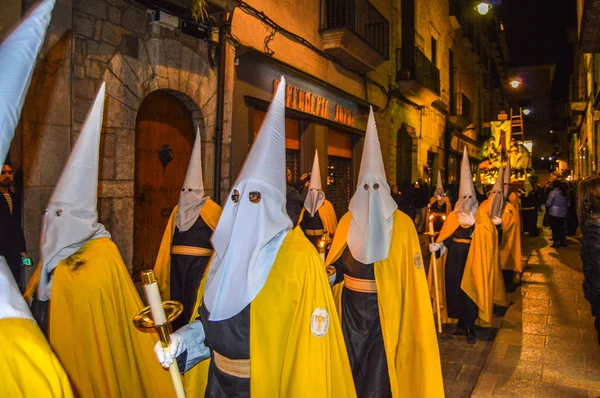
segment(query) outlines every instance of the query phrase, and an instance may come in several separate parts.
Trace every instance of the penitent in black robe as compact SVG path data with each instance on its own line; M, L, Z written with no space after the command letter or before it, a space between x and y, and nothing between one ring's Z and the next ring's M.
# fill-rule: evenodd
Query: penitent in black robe
M440 205L438 201L436 201L431 205L430 209L430 213L437 213L446 214L447 206L447 202L444 200L442 204ZM440 232L443 226L444 222L444 220L440 218L436 217L433 221L434 227L434 231L436 232Z
M379 398L392 397L384 344L381 326L377 293L364 293L354 291L344 288L342 294L342 328L348 353L357 395L360 398L368 397ZM375 280L374 264L364 264L354 259L347 246L340 258L333 264L337 271L338 281L343 280L343 273L355 278L370 280Z
M180 301L184 306L183 313L173 323L173 330L176 330L189 323L193 313L197 297L197 292L203 275L210 258L210 256L200 256L177 254L171 253L170 281L170 296L171 300ZM186 232L181 232L176 227L172 241L172 246L185 246L198 247L213 250L210 242L210 238L213 232L200 215L195 223Z
M451 318L456 318L463 322L466 328L473 328L478 315L478 307L473 301L460 287L462 280L470 247L470 243L466 243L456 240L466 240L470 241L474 230L473 226L466 228L459 226L451 237L450 237L443 242L448 251L446 259L445 270L446 296L448 316Z
M315 235L311 234L307 234L306 230L319 231L324 230L324 226L320 216L318 212L316 212L313 218L308 211L305 211L301 222L300 221L300 226L302 230L311 243L316 246L321 238L323 233Z
M538 214L537 207L537 199L534 194L529 194L531 195L525 196L521 199L521 203L523 219L523 231L528 233L530 237L531 236L538 236L539 234L537 223L537 218Z

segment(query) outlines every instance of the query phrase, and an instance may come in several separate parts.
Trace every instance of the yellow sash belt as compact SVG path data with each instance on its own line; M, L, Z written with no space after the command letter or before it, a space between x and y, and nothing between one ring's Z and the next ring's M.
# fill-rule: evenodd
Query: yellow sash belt
M325 232L325 230L324 229L320 229L316 230L306 229L304 231L307 236L319 236L324 234Z
M221 355L215 351L213 351L213 355L215 363L218 369L225 373L235 377L242 378L250 378L250 359L230 359L226 357Z
M471 243L471 239L464 239L460 238L456 238L455 237L454 242L459 243L464 243L469 244Z
M375 280L368 280L356 278L344 274L344 286L349 289L353 291L364 293L377 293L377 288Z
M180 255L199 256L211 256L214 250L205 248L190 246L178 245L174 245L171 249L171 253Z

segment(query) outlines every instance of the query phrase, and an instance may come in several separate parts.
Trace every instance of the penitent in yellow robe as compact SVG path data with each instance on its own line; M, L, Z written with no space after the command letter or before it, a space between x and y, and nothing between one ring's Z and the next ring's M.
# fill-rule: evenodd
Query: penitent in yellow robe
M488 214L482 204L475 214L475 227L461 283L461 288L475 303L479 309L477 322L479 326L490 327L493 317L493 304L507 306L505 289L499 265L498 240L497 231ZM443 323L450 322L447 314L445 280L445 272L446 254L436 259L441 318ZM449 215L436 241L440 243L449 238L460 226L457 214L453 211ZM433 254L428 276L428 282L434 310L436 309L433 275Z
M32 319L16 318L6 318L0 320L0 350L1 354L0 367L0 396L15 398L25 397L48 398L69 398L73 396L69 381L62 367L36 323Z
M344 339L324 267L314 246L309 242L300 228L296 227L285 237L263 288L250 305L250 385L252 397L339 397L343 398L356 396ZM204 388L192 387L199 381L190 374L197 366L185 375L187 397L204 397ZM205 279L204 278L200 289L203 293Z
M132 321L132 316L144 307L116 246L109 237L87 241L79 251L59 263L54 271L52 293L49 308L49 342L66 371L76 397L174 397L175 393L169 373L160 366L154 354L154 346L158 340L156 334L143 332L136 329ZM31 282L27 292L32 295Z
M502 238L499 245L499 262L501 270L511 270L519 273L523 272L522 252L521 243L521 221L519 211L510 202L506 202L502 217ZM481 204L482 210L489 212L492 201L488 199Z
M335 233L337 226L337 218L332 204L327 200L325 200L322 205L317 212L320 217L323 224L323 228L333 236ZM303 219L303 217L306 211L306 207L303 207L298 220L297 225L300 225Z
M164 301L170 300L170 285L171 263L171 248L173 236L175 232L176 222L176 216L179 206L175 206L170 217L162 239L154 269L159 286L161 296ZM202 206L200 212L200 216L210 229L214 231L220 217L222 208L208 197Z
M375 277L377 289L380 318L392 393L392 397L444 397L444 391L439 350L425 273L422 260L419 239L412 220L402 212L395 210L393 217L393 228L391 245L387 259L375 263ZM340 221L326 264L332 264L341 256L347 244L347 236L352 217L348 212ZM343 283L334 286L334 291L340 315Z

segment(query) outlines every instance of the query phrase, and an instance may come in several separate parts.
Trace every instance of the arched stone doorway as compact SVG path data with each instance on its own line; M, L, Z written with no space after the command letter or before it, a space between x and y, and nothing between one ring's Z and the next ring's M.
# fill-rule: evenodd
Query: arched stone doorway
M396 182L399 188L404 180L411 180L412 176L412 152L413 140L409 133L408 129L404 126L398 130L397 137L397 153L396 168L397 166L396 175Z
M179 198L179 193L183 184L195 136L195 129L191 111L176 95L181 98L181 94L166 90L159 90L151 93L143 99L137 114L135 133L134 217L134 239L132 268L134 279L139 279L140 271L153 267L163 234L170 215Z

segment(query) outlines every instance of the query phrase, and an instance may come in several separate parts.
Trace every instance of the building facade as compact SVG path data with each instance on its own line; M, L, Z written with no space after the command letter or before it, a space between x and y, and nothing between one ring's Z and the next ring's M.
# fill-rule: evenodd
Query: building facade
M356 185L369 107L374 108L388 180L393 185L422 178L428 181L441 170L448 180L457 180L463 146L467 146L474 165L481 159L481 145L497 112L508 109L504 93L508 55L501 22L494 13L480 17L466 0L284 0L210 1L211 20L195 24L187 0L59 0L32 83L11 153L13 161L22 169L26 235L31 256L39 258L38 245L42 214L101 81L107 82L107 97L102 138L98 215L112 235L132 273L153 266L162 233L182 185L196 129L202 134L204 177L206 193L224 203L254 139L280 75L286 75L286 161L295 178L310 170L316 149L319 154L322 183L339 216L345 213ZM33 2L25 0L22 9L27 10Z
M569 91L570 131L570 150L571 166L575 178L584 178L591 175L597 175L599 171L600 129L600 39L598 20L600 16L600 12L591 1L577 0L577 37L578 45L574 55L574 72L571 77Z

